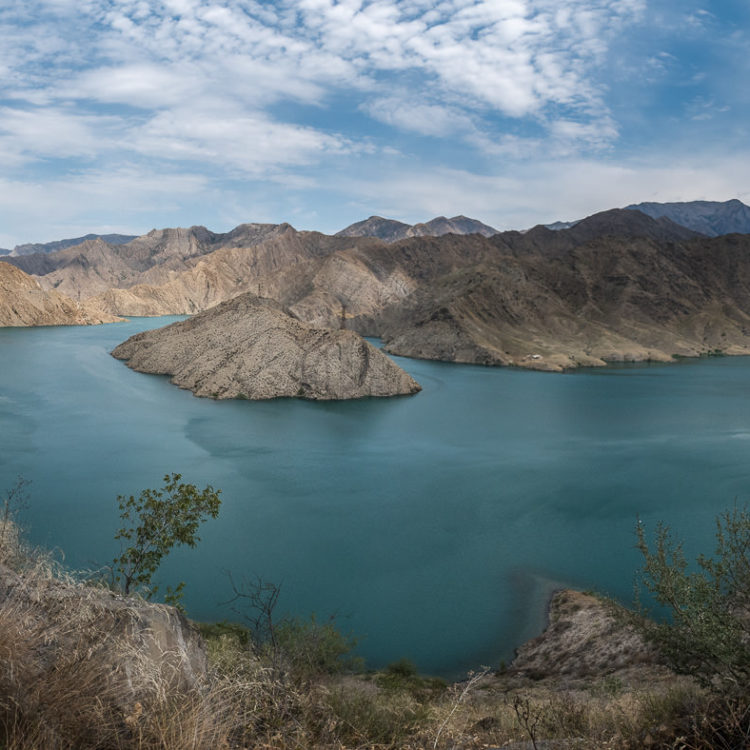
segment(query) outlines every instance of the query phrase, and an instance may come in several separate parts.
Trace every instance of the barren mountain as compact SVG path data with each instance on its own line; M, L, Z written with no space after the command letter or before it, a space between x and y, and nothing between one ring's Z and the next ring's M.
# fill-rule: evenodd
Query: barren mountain
M113 246L100 239L87 241L79 245L49 254L35 254L7 259L12 263L28 273L37 275L43 288L52 288L74 297L87 298L113 288L124 288L141 283L156 285L165 283L178 273L194 266L202 256L224 247L233 248L254 245L285 230L289 225L244 224L227 233L216 234L200 226L172 229L154 230L125 244Z
M276 302L245 294L186 320L167 327L138 334L117 347L112 354L140 372L171 375L174 383L202 397L265 399L280 397L297 397L317 400L346 399L416 393L420 386L385 355L352 331L313 328L291 317Z
M36 280L6 262L0 262L0 326L86 325L117 321L117 317L103 312L90 303L79 304L55 291L44 291Z
M398 221L377 216L371 216L367 219L353 224L337 232L335 236L358 237L375 237L390 243L405 238L410 227L408 224Z
M636 209L654 218L666 217L676 223L708 236L716 236L732 233L750 233L750 207L738 200L734 199L725 202L705 201L699 201L668 203L641 203L628 206L627 209Z
M279 300L286 305L291 305L314 293L319 272L325 278L325 259L347 249L356 253L358 247L378 242L373 240L331 237L313 232L298 232L288 225L280 225L274 233L263 241L249 247L225 247L201 258L189 270L173 274L165 284L138 284L126 289L111 289L96 297L96 301L107 309L135 315L157 315L174 313L191 314L207 308L246 292ZM341 305L333 306L331 314L337 318L334 327L340 327ZM340 273L337 282L347 284L351 283L346 273ZM373 279L376 286L389 284L388 279ZM366 304L366 296L358 299L358 304Z
M676 356L750 354L750 236L733 236L713 239L699 238L681 244L644 238L604 238L590 241L551 258L539 256L506 257L491 265L474 265L421 286L398 306L391 307L382 317L386 350L396 354L441 360L511 365L552 370L616 361L669 360Z
M461 215L448 219L442 216L435 218L428 222L410 225L397 221L376 216L371 216L366 220L353 224L338 232L336 236L363 237L363 236L376 237L387 242L393 242L410 237L433 236L441 236L447 234L480 234L484 236L490 236L496 234L497 230L481 222Z
M508 231L498 235L517 255L540 254L548 256L567 252L584 243L595 239L607 237L636 238L646 238L659 241L672 242L688 240L701 235L666 218L654 219L638 211L622 209L611 209L572 223L567 227L552 229L547 225L538 225L525 232Z
M114 314L150 315L200 312L246 292L275 300L298 319L316 326L382 336L389 351L410 356L487 364L510 364L552 370L624 360L666 360L674 356L749 352L750 298L745 278L750 271L750 237L738 235L710 239L665 218L653 219L637 210L604 211L557 232L539 226L527 232L412 237L393 242L367 237L328 236L313 232L298 232L288 225L244 225L225 235L215 235L200 227L152 233L113 250L100 241L43 257L62 264L44 277L49 282L59 275L74 287L99 288L120 273L124 281L96 296L92 302Z

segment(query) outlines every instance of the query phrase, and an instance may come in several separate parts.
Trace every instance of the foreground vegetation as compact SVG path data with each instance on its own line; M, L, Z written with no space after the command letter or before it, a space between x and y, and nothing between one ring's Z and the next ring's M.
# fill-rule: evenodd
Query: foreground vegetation
M352 653L356 640L340 632L332 621L274 619L278 589L261 581L244 581L235 586L237 604L246 606L244 622L200 625L209 666L192 684L176 685L173 674L114 641L108 647L115 663L92 657L91 647L78 638L88 603L104 595L132 608L159 607L138 599L123 599L100 584L74 579L24 542L10 510L11 492L0 510L0 750L165 750L365 748L411 750L508 747L605 749L680 748L687 750L731 750L750 746L750 698L747 694L747 587L738 592L736 586L750 584L750 516L739 508L719 518L717 555L703 559L692 573L666 529L660 529L652 552L642 529L639 538L644 558L644 583L660 601L674 610L672 624L655 624L636 615L622 615L624 627L638 628L658 649L673 670L609 671L583 680L550 674L532 679L511 669L500 671L482 670L453 685L419 675L408 661L399 661L378 672L366 672ZM29 603L50 595L57 604L44 623L33 617ZM97 638L106 643L113 635L103 620ZM23 588L24 598L13 597L14 589ZM71 595L76 607L63 605Z

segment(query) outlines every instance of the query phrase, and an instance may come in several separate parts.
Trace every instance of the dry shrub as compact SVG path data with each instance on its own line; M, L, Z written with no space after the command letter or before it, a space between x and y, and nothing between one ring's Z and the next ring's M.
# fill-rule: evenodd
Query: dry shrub
M294 672L294 660L263 657L240 628L209 637L207 645L210 667L200 680L186 686L175 679L179 658L142 648L144 634L136 632L138 604L119 599L115 610L100 607L102 596L111 603L113 595L66 577L46 558L27 551L13 527L0 521L0 746L7 750L308 750L319 749L437 750L500 747L513 742L560 743L583 750L633 750L640 749L725 750L750 746L750 701L716 696L692 685L633 691L612 677L583 693L536 686L521 691L483 673L447 689L434 680L426 680L402 662L372 678L311 673L307 659L303 679ZM115 627L117 617L130 618L131 630ZM39 601L45 601L44 617L40 617ZM310 649L306 630L301 644Z

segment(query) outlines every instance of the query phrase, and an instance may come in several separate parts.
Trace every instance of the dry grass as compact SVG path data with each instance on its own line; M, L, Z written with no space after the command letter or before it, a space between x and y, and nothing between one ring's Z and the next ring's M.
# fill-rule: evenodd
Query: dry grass
M200 680L186 686L175 679L175 661L167 652L157 659L126 631L116 631L111 611L98 605L102 598L114 595L68 578L44 557L25 548L14 526L0 518L0 750L318 750L449 750L513 747L547 746L542 741L560 741L560 747L600 750L675 748L702 750L746 747L750 741L750 709L706 695L687 681L626 685L611 677L576 690L484 673L450 687L421 677L401 664L379 675L296 674L291 660L262 658L238 632L213 635L207 642L208 668ZM39 601L51 601L44 618L40 617Z

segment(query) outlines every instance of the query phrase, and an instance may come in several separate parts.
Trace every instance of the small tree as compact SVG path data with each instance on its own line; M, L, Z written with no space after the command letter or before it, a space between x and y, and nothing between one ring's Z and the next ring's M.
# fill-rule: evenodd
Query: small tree
M118 496L117 501L121 512L120 517L126 524L114 535L121 543L121 554L113 562L113 579L126 596L139 588L151 599L159 587L152 585L152 578L165 556L177 545L195 546L200 540L196 533L200 524L209 517L217 518L220 505L219 491L215 491L210 485L200 492L193 484L181 484L181 474L165 475L163 489L144 489L139 496ZM184 585L182 581L174 590L168 587L166 599L169 603L178 604Z
M716 517L716 549L713 557L699 555L695 569L690 570L680 542L674 540L668 527L662 524L657 526L653 552L648 545L643 524L637 526L637 545L644 558L644 565L640 573L641 583L658 603L668 608L670 619L662 622L641 621L641 629L677 671L694 675L704 684L730 694L745 692L750 679L750 509L736 506Z

